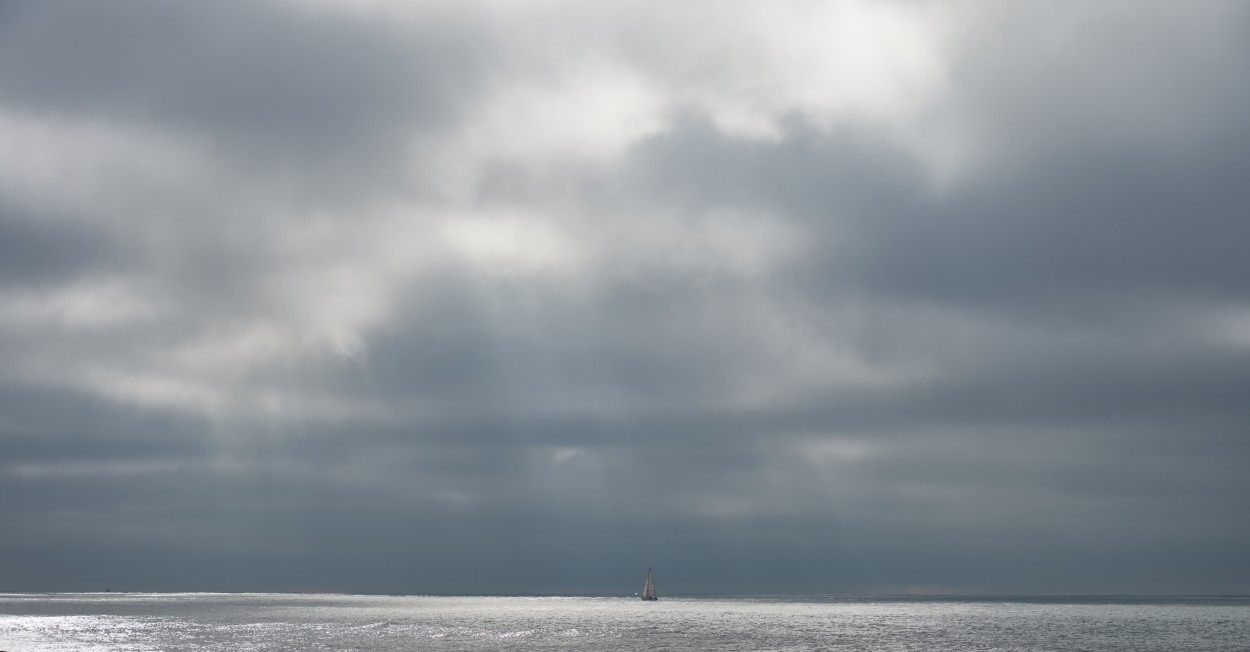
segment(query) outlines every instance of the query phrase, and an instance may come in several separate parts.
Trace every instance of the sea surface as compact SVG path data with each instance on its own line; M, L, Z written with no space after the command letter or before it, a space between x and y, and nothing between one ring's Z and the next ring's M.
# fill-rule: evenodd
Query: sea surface
M647 603L634 598L584 597L454 597L315 594L235 594L62 593L56 594L0 594L0 651L75 651L445 650L651 650L1076 651L1242 651L1250 649L1250 597L1051 598L678 597Z

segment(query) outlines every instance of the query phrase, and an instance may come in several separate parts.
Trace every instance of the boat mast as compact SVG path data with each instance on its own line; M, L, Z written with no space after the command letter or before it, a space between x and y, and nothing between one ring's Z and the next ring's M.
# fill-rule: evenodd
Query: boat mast
M656 600L653 576L651 567L649 565L647 577L641 597L642 600L652 601Z

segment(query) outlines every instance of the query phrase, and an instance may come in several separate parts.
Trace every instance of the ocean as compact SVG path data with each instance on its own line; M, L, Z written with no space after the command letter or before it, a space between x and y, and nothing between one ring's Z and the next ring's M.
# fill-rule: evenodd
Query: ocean
M1073 651L1242 651L1250 649L1250 597L951 598L771 597L663 597L657 603L618 597L456 597L317 594L245 594L57 593L53 594L0 594L0 649L9 652L59 651L470 650L638 650Z

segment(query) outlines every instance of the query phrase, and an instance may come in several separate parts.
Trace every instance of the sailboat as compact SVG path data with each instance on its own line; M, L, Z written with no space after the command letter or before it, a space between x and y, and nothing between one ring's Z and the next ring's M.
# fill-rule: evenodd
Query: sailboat
M645 584L640 598L645 601L653 601L657 600L652 572L651 568L649 567Z

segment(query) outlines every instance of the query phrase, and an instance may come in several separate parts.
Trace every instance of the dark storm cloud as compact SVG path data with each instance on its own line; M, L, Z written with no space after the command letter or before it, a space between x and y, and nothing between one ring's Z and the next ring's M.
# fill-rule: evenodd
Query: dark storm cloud
M1224 136L1239 145L1217 148L1202 160L1175 160L1162 151L1095 142L1099 134L1081 135L1063 157L1048 156L1039 161L1012 162L987 173L993 184L976 184L938 197L924 191L919 169L904 153L854 134L826 136L800 128L805 137L781 144L735 142L718 137L708 124L691 123L640 148L636 167L643 175L640 190L668 201L690 204L756 205L792 217L816 238L817 255L807 262L817 289L842 290L848 286L936 302L1023 308L1040 304L1045 311L1062 311L1064 301L1109 319L1093 299L1111 300L1119 304L1152 300L1181 300L1200 287L1205 299L1244 300L1246 264L1237 244L1247 234L1243 216L1250 201L1243 179L1250 133L1230 132Z
M18 144L0 157L0 347L0 519L3 589L328 590L411 592L632 591L638 567L655 562L672 591L903 591L916 586L966 592L1245 591L1244 508L1250 322L1244 287L1250 99L1241 5L1125 13L1109 5L1063 5L1040 18L971 5L940 17L960 37L930 48L942 68L911 67L914 111L852 79L789 76L791 34L757 34L755 20L724 11L716 28L751 56L722 57L719 39L679 38L636 11L607 7L612 20L484 6L387 8L222 3L9 5L0 16L0 130ZM859 46L871 79L897 74ZM823 83L852 89L813 97Z
M66 111L187 128L212 139L223 138L229 150L295 158L303 165L318 158L358 155L385 148L408 130L447 121L474 81L476 60L471 33L449 12L402 30L382 20L369 20L275 3L224 2L210 6L176 7L160 2L68 3L54 5L18 4L5 13L0 84L6 104L39 110Z
M56 224L54 220L44 220L24 214L24 210L0 205L0 282L30 284L52 283L83 274L94 268L105 266L120 253L109 244L110 234Z

